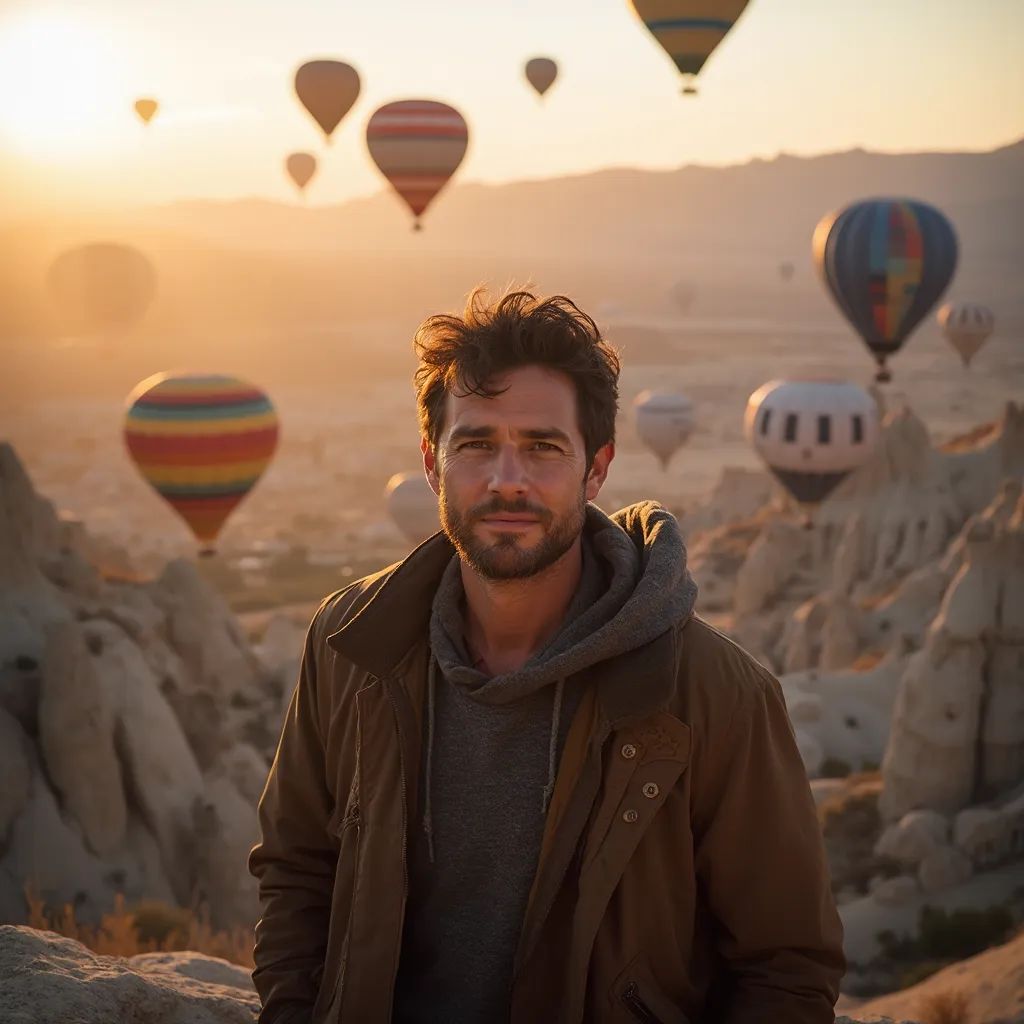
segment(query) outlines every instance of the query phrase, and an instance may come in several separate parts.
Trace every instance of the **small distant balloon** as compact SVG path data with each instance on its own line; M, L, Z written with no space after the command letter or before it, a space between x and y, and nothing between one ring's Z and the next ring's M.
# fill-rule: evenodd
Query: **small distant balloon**
M694 82L709 56L731 29L746 7L748 0L630 0L633 8L653 37L669 56L684 79L683 93L694 95L697 91Z
M525 66L525 75L527 80L541 98L554 83L558 75L558 65L553 59L546 57L536 57L529 60Z
M973 358L992 333L995 326L995 316L989 308L980 304L968 302L945 303L937 313L938 322L947 339L960 356L964 367L969 367Z
M278 442L279 422L273 405L264 391L234 376L159 373L141 382L128 397L124 428L125 444L141 475L186 523L203 548L202 554L212 554L214 543L226 519L252 489L271 460Z
M144 124L149 124L159 109L159 103L155 99L149 98L140 98L134 102L134 110Z
M695 428L695 411L692 401L686 396L676 392L646 390L638 394L634 402L634 410L638 435L647 448L655 454L664 470L673 456L688 440Z
M289 155L285 162L286 171L298 189L300 194L304 194L305 189L317 171L317 161L314 155L304 152L297 152Z
M790 379L770 381L756 390L749 398L744 419L745 436L775 477L799 504L809 506L819 504L852 472L867 462L876 446L879 432L877 403L868 392L855 383L839 380Z
M954 275L958 253L957 239L951 224L939 210L925 203L906 199L880 199L857 202L823 218L816 227L812 243L814 261L837 305L871 351L879 367L876 379L882 383L891 379L886 360L899 350L909 335L934 306Z
M381 172L413 214L415 230L421 229L420 218L460 165L468 148L469 130L463 116L454 108L444 103L428 100L405 100L388 103L380 108L371 116L366 129L366 142L371 157Z
M692 305L696 295L696 290L692 284L684 279L676 282L669 291L673 302L681 314L686 314Z
M47 277L47 285L54 308L63 329L73 334L101 334L130 327L144 316L156 293L157 281L156 273L148 258L135 248L117 243L92 243L67 250L59 255L50 266Z
M301 65L295 73L294 87L299 100L323 132L325 139L329 141L334 131L354 104L359 95L361 86L359 74L348 63L329 59L321 59L307 62Z
M388 481L385 491L385 498L389 514L404 536L412 543L418 544L430 537L440 529L438 506L438 500L422 472L394 474Z
M795 265L789 261L781 261L778 266L778 272L780 277L783 282L788 282L793 278L795 271Z

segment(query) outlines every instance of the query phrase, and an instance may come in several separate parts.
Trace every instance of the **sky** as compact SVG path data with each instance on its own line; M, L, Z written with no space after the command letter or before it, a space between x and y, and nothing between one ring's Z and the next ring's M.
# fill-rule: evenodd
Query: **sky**
M688 163L726 164L786 153L809 154L861 147L891 151L989 149L1024 136L1024 0L751 0L744 15L705 66L697 98L683 97L675 69L634 15L628 0L372 0L0 0L0 216L61 202L144 204L187 198L297 197L282 168L287 153L307 149L321 161L307 201L322 205L376 192L383 185L362 144L366 121L379 104L398 98L436 98L458 106L471 125L471 147L459 174L463 180L493 182L554 176L616 166L666 168ZM314 57L335 57L355 65L363 80L362 94L328 146L294 97L291 80L297 65ZM522 78L522 64L532 55L551 55L560 65L560 79L541 103ZM151 126L142 127L131 109L136 96L156 96L163 106Z

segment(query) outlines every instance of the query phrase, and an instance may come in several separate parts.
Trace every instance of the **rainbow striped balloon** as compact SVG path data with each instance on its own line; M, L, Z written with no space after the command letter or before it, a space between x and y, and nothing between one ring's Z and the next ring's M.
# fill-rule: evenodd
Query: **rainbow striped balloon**
M648 30L673 61L680 73L686 76L697 76L712 52L731 29L747 5L748 0L631 0L634 9ZM691 83L683 91L696 92Z
M812 246L814 260L838 306L863 339L879 365L878 381L891 379L885 360L900 349L908 336L933 307L951 280L957 264L958 248L954 228L938 209L917 200L884 198L857 202L822 219L815 230Z
M414 229L420 230L420 217L460 165L468 148L469 130L463 116L452 107L440 102L428 100L404 100L386 104L377 110L369 120L366 131L366 142L371 157L384 176L414 214Z
M203 554L212 553L212 545L228 516L254 486L271 460L277 445L279 432L278 416L268 396L260 389L237 378L220 375L175 375L162 373L143 380L128 397L124 429L125 446L143 477L184 520L203 547Z

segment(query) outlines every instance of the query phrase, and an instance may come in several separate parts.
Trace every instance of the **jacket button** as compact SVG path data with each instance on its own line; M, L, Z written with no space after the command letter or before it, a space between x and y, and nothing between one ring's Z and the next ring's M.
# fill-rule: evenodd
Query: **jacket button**
M624 759L632 759L637 756L638 751L636 746L630 743L627 743L622 746L620 751L621 755Z
M638 811L634 809L628 809L623 813L622 817L625 822L631 824L636 822L639 817Z
M642 792L645 797L649 799L654 799L659 795L660 789L656 782L648 782L642 786Z

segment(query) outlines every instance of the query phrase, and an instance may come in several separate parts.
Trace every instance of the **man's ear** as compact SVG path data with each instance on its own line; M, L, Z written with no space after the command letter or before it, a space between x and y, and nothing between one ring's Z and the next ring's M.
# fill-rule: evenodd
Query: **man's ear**
M607 477L610 465L615 455L615 445L611 442L601 447L595 454L585 484L585 491L587 500L592 501L597 497Z
M440 485L437 468L436 452L429 439L423 436L420 447L423 459L423 465L426 478L431 488L436 495L440 496Z

